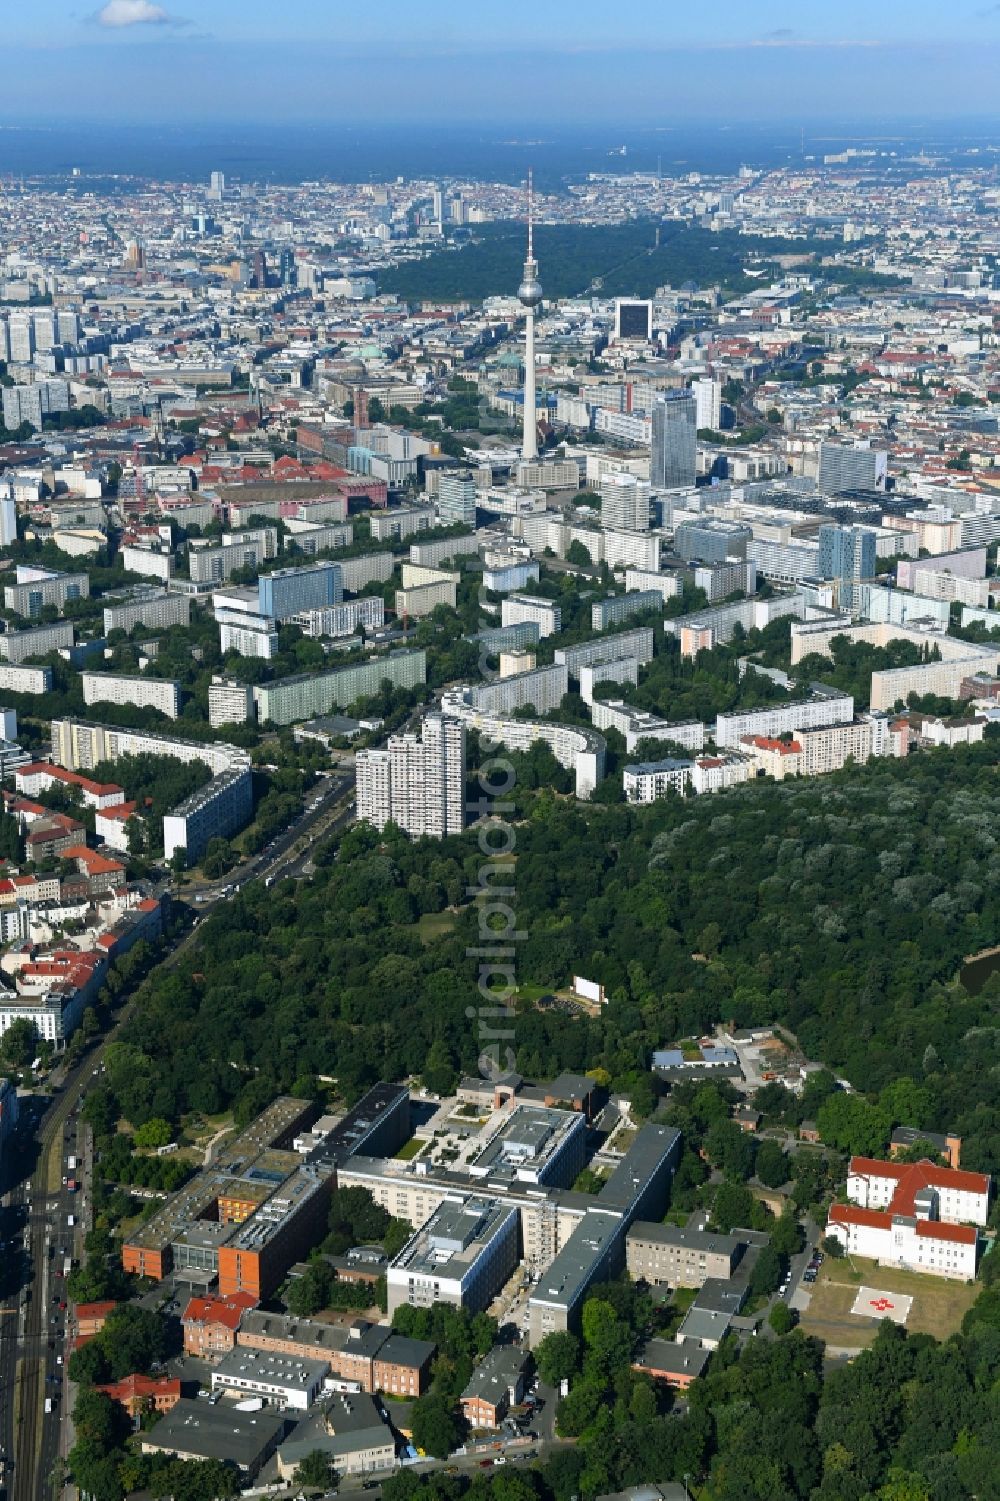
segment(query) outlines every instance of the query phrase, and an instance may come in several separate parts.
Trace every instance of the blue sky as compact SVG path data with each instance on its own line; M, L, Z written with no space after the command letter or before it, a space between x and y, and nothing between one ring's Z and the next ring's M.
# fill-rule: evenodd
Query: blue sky
M837 0L776 0L753 6L744 1L632 0L619 6L598 0L290 0L103 0L94 8L61 0L7 0L3 22L4 86L0 114L4 119L182 120L415 122L510 121L644 124L702 120L953 118L999 114L995 81L1000 57L1000 4L985 0Z

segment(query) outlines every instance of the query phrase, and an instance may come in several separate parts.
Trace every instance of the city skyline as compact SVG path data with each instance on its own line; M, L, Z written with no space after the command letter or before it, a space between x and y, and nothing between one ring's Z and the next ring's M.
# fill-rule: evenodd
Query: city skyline
M61 0L38 0L29 12L7 17L5 41L10 68L2 119L56 120L78 115L81 76L105 120L429 122L433 121L651 123L689 118L738 120L838 116L869 120L898 115L965 119L983 112L1000 52L1000 7L989 3L947 12L934 5L890 0L875 8L853 1L803 17L802 7L776 0L757 21L731 0L722 0L706 15L665 11L651 0L640 0L630 9L628 34L609 34L605 7L554 0L540 33L526 0L512 0L502 14L459 7L453 0L433 0L418 11L392 0L373 13L335 11L312 0L278 16L258 1L210 0L198 7L147 0L114 0L84 13ZM446 71L446 88L425 90L412 85L429 68ZM515 40L531 34L530 48Z

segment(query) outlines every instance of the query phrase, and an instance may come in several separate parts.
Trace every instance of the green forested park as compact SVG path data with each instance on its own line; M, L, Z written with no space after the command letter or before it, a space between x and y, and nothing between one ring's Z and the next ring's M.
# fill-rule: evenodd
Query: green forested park
M773 266L775 257L790 249L800 254L809 249L807 242L745 236L731 230L709 231L677 223L658 224L651 220L612 225L535 225L535 248L547 297L582 295L595 280L601 280L603 295L651 297L658 286L692 282L700 286L723 285L734 294L751 289L758 283L744 272L747 262L756 259ZM425 259L392 268L379 276L380 290L413 299L480 299L519 285L525 253L525 227L521 223L501 222L475 227L475 239L462 247L439 251Z
M727 1018L738 1023L777 1021L793 1030L803 1049L873 1096L898 1079L913 1079L919 1128L956 1127L965 1139L963 1165L990 1170L1000 1154L1000 1085L995 1076L997 978L971 997L955 982L963 957L995 943L1000 920L998 828L1000 740L855 768L817 780L749 785L719 796L662 802L647 808L578 805L542 787L518 803L514 878L519 929L514 978L522 986L560 988L577 972L601 979L612 998L600 1018L573 1018L519 1000L513 1025L517 1067L530 1078L600 1067L616 1082L649 1066L651 1049ZM280 1090L313 1091L317 1074L333 1076L349 1097L378 1079L420 1075L437 1091L476 1066L481 1044L466 1008L476 1005L478 914L466 895L483 865L474 833L430 845L356 826L322 852L312 881L265 890L254 883L207 921L182 967L148 980L144 1000L109 1058L109 1082L131 1124L232 1107L246 1121ZM448 910L450 921L429 932L419 918Z

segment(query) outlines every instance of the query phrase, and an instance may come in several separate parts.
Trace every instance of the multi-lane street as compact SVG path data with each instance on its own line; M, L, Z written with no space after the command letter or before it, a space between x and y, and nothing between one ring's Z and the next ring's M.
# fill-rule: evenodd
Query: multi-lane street
M9 1143L4 1157L0 1226L0 1499L14 1501L50 1501L59 1493L60 1459L67 1451L66 1366L69 1356L65 1279L66 1260L81 1251L90 1190L85 1170L89 1143L78 1113L84 1094L101 1068L104 1052L130 1014L134 1001L127 999L112 1029L72 1068L56 1070L50 1081L50 1093L23 1100L20 1130ZM318 841L343 828L354 817L353 775L339 772L321 778L309 794L303 813L262 852L230 872L222 882L193 883L176 894L196 914L207 912L249 880L275 881L302 874ZM196 937L196 924L176 943L162 963L174 967Z

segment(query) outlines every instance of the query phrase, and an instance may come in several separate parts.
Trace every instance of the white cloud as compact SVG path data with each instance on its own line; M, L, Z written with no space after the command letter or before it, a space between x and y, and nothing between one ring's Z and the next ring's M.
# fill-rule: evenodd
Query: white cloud
M108 28L118 29L139 25L159 25L170 24L172 19L162 7L147 0L107 0L106 4L99 10L96 17L98 24Z

